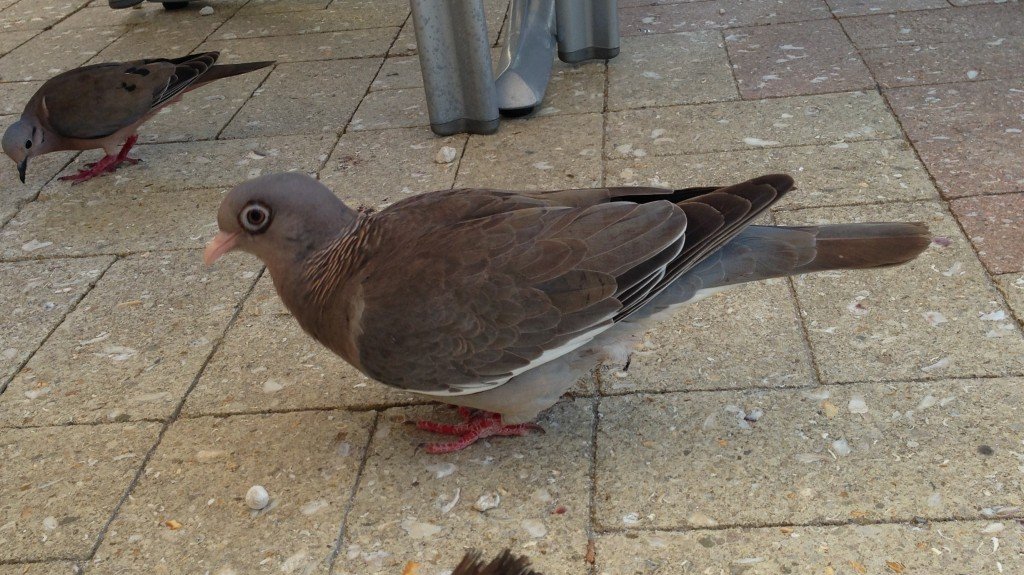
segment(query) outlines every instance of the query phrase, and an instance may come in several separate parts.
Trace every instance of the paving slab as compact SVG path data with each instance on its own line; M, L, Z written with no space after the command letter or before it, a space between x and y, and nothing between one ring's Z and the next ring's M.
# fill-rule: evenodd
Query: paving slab
M900 136L900 130L881 97L877 93L852 92L848 93L782 98L745 102L727 102L608 113L606 125L605 156L612 159L658 155L672 155L773 147L889 139Z
M218 40L317 33L370 28L401 27L409 16L410 8L407 0L356 0L344 2L335 2L328 9L296 12L285 15L268 13L248 14L244 13L237 15L220 27L212 38Z
M280 301L269 279L265 274L254 290L233 326L224 336L224 341L210 361L196 387L189 396L182 413L189 417L205 414L225 414L347 407L364 409L423 402L423 398L403 393L367 378L306 334ZM237 257L251 265L254 257Z
M4 189L0 196L0 222L8 222L24 204L35 198L43 187L69 163L78 152L57 152L33 159L27 171L25 185L19 182L16 164L5 157L0 158L0 182L4 182ZM7 116L2 129L6 130L7 126L18 118L17 116Z
M53 29L42 32L1 58L0 59L0 81L8 82L13 81L45 80L57 74L82 65L121 35L121 29L114 27L57 30Z
M715 31L680 32L669 36L655 35L622 38L621 55L608 62L608 109L612 110L696 103L738 99L735 83L720 32Z
M774 575L780 573L875 573L879 574L926 573L937 575L960 575L964 573L1010 573L1024 569L1024 530L1012 521L975 521L971 522L939 522L921 525L864 525L813 527L793 527L712 531L631 533L602 536L597 545L598 575L650 574L664 572L721 573L742 573L746 575Z
M239 10L238 15L269 14L280 14L285 17L284 13L290 13L304 11L316 11L325 9L334 0L253 0L248 2Z
M322 62L314 66L304 63L278 64L270 75L224 130L223 137L241 137L330 133L337 134L344 129L381 64L381 59L373 58ZM346 78L344 83L333 82L337 78Z
M0 394L6 385L7 380L43 342L48 335L80 300L112 262L114 258L104 257L66 260L47 260L0 264L0 313L5 319L0 338Z
M0 13L0 30L6 31L27 30L44 30L71 14L86 4L89 0L45 0L34 2L15 2Z
M489 187L503 189L556 189L594 187L600 185L601 179L600 155L602 116L598 114L579 114L546 117L515 121L504 120L497 135L490 136L470 135L454 187Z
M793 298L786 280L775 279L741 286L679 309L669 317L656 323L643 337L638 350L632 353L627 370L618 365L602 377L601 392L606 395L654 391L668 391L803 386L814 385L814 373ZM773 341L771 353L750 353L761 342Z
M82 193L72 193L43 197L26 205L12 221L0 231L0 257L8 259L107 254L122 255L154 250L176 250L202 247L216 231L216 212L227 190L211 189L170 192L154 192L144 189L131 188L95 189ZM35 249L26 252L25 245Z
M384 62L370 86L371 91L423 87L423 82L420 64L417 56L389 56Z
M463 134L440 138L424 128L402 129L359 132L348 132L342 136L320 174L320 179L349 205L380 209L412 194L452 188L468 136Z
M353 131L416 127L421 126L425 127L430 125L423 87L368 92L363 98L358 109L352 117L352 121L348 129Z
M895 201L938 200L938 194L925 169L908 145L902 140L881 140L816 146L800 146L758 149L679 156L655 156L609 161L606 165L606 185L649 185L677 188L699 185L725 185L769 173L789 173L795 178L797 188L785 196L773 209L789 209Z
M1019 80L975 82L934 86L920 86L888 90L886 95L906 132L946 198L1019 191L1024 189L1024 167L1016 160L1024 151L1024 81Z
M0 422L10 426L68 424L167 418L177 407L228 325L235 309L256 279L253 262L239 258L212 269L204 267L198 250L136 255L117 261L18 374L0 398Z
M417 54L417 44L414 25L410 17L402 28L394 43L388 52L388 56L407 56Z
M688 2L642 6L626 6L619 9L620 33L624 36L665 33L713 28L728 28L744 26L804 21L830 18L831 14L825 0L723 0L715 2Z
M592 400L563 401L544 413L539 421L547 433L481 442L461 452L442 456L427 455L417 448L415 442L435 440L438 436L417 431L403 422L420 418L444 418L454 411L433 405L389 410L381 415L334 569L336 575L398 574L409 562L419 563L419 573L435 573L454 567L468 546L480 549L510 548L517 553L528 554L539 572L555 575L586 572L589 476L593 412Z
M55 559L83 559L88 556L99 534L126 493L146 454L157 438L160 425L151 423L90 426L87 433L76 427L58 427L4 430L0 439L0 452L4 460L0 475L0 561L9 562Z
M384 56L398 33L399 28L376 28L366 29L255 38L249 38L230 40L211 40L202 44L197 50L220 50L222 62L231 63L250 61L273 60L279 62L299 62ZM307 68L314 70L321 66L307 64Z
M76 564L68 562L59 562L31 563L0 565L0 575L79 575L81 572Z
M1018 319L1018 321L1024 321L1024 274L1006 274L995 277L995 280L1006 297L1009 306Z
M993 290L968 242L941 204L931 202L816 209L776 213L779 223L789 225L873 221L919 221L927 223L936 240L919 258L904 266L885 269L808 274L797 278L794 283L815 358L823 382L880 381L950 377L1013 375L1024 373L1024 339L1001 305L999 295Z
M854 46L850 42L836 19L732 29L725 38L741 96L747 99L826 93L873 88L875 83Z
M1024 38L1001 37L995 40L974 40L923 45L896 46L876 49L862 50L861 54L881 87L888 88L914 85L1018 78L1024 75Z
M7 115L15 115L20 116L30 98L38 89L43 83L43 81L30 81L28 82L8 82L3 84L3 89L0 93L0 113ZM18 118L9 118L10 123L14 121ZM9 124L5 121L4 128Z
M917 11L894 14L846 18L842 19L842 26L856 46L862 49L911 44L929 45L940 39L954 39L959 41L981 39L993 41L1001 37L1015 37L1024 23L1024 14L1017 3L1007 4Z
M1024 379L990 379L857 385L806 390L697 392L603 398L600 406L594 519L602 529L671 529L841 522L845 523L908 522L914 519L982 518L984 513L1011 512L1022 504L1020 462L1015 444L1023 426L1014 414Z
M868 15L939 8L948 8L949 4L944 0L826 0L835 16L840 17Z
M192 53L222 22L205 19L197 19L128 27L123 35L98 53L89 63L94 63L118 61L127 61L154 57L173 58Z
M0 56L7 54L39 33L33 30L5 32L0 33Z
M980 196L959 199L950 203L951 209L977 250L981 260L993 274L1024 271L1024 219L1024 192L993 196Z
M336 138L332 135L274 136L224 140L140 145L133 149L133 156L143 160L139 164L122 168L113 174L99 177L78 185L56 181L47 188L47 194L84 193L84 190L107 189L113 186L146 187L151 191L168 191L232 187L243 181L266 173L296 171L314 174L326 157ZM91 162L101 157L101 152L89 151L80 156L61 175L69 175L78 171L84 162Z
M326 573L326 560L334 546L362 459L375 414L338 412L304 412L298 413L181 420L169 427L133 494L114 521L87 572L99 574L137 572L156 573ZM251 511L244 498L252 485L262 485L270 495L270 504L261 511Z

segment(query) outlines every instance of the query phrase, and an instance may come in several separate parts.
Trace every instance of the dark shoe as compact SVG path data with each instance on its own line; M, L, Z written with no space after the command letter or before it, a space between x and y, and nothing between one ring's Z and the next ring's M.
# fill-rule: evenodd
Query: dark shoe
M108 0L109 8L116 9L120 9L129 8L141 3L145 0Z

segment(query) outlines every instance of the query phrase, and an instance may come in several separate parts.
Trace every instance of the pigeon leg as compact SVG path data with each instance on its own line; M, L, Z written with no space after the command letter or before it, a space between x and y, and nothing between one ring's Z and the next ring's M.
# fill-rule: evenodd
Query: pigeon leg
M113 165L115 168L118 163L117 156L110 155L106 155L96 163L90 164L87 168L80 170L75 174L58 178L63 181L71 181L72 185L87 181L110 170Z
M417 428L435 433L458 436L459 440L443 443L428 443L423 445L425 452L433 454L441 454L459 451L481 439L493 436L522 436L534 431L539 431L543 433L543 428L533 423L507 425L503 423L500 414L482 411L476 411L460 408L459 413L467 422L460 424L447 424L428 421L416 421Z
M111 171L116 168L116 166L123 162L127 162L130 165L134 165L140 162L141 160L137 158L132 158L127 155L138 139L138 134L134 134L129 136L122 147L117 156L117 163Z

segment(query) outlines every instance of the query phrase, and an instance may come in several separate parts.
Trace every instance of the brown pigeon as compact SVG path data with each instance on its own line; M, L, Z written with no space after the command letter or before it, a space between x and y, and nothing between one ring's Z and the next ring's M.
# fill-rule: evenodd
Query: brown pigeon
M468 551L462 560L456 567L451 575L544 575L531 569L528 560L525 556L515 557L507 549L489 563L485 564L479 552L474 550Z
M73 69L58 75L45 82L29 100L20 118L5 131L2 141L3 150L17 165L20 178L24 184L28 160L33 157L56 151L102 148L106 154L102 159L75 174L60 178L77 183L116 169L121 163L136 164L138 160L127 155L138 138L136 130L162 108L177 101L182 94L216 80L256 70L271 65L273 61L223 65L214 65L220 52L205 52L172 59L147 59L121 63L117 62L96 64Z
M907 263L930 244L927 228L921 223L872 223L803 227L755 226L750 223L792 188L793 180L787 175L768 175L727 187L671 189L633 187L524 192L460 188L410 197L374 214L363 214L349 208L326 187L308 176L293 173L263 176L235 187L225 198L218 212L219 233L208 245L203 259L209 264L233 249L250 252L265 262L280 297L306 332L371 378L403 390L459 406L465 422L454 426L421 421L420 428L458 436L455 442L427 445L428 453L459 451L483 436L524 434L537 427L528 423L604 359L624 361L632 342L657 316L738 283L824 270L871 268Z

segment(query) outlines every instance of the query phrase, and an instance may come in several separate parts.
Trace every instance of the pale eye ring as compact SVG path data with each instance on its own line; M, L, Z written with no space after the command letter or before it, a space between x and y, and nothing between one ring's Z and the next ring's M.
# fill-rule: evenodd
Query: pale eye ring
M239 218L240 225L248 232L254 234L262 233L269 227L272 215L270 209L266 206L260 203L255 202L245 206L241 212Z

